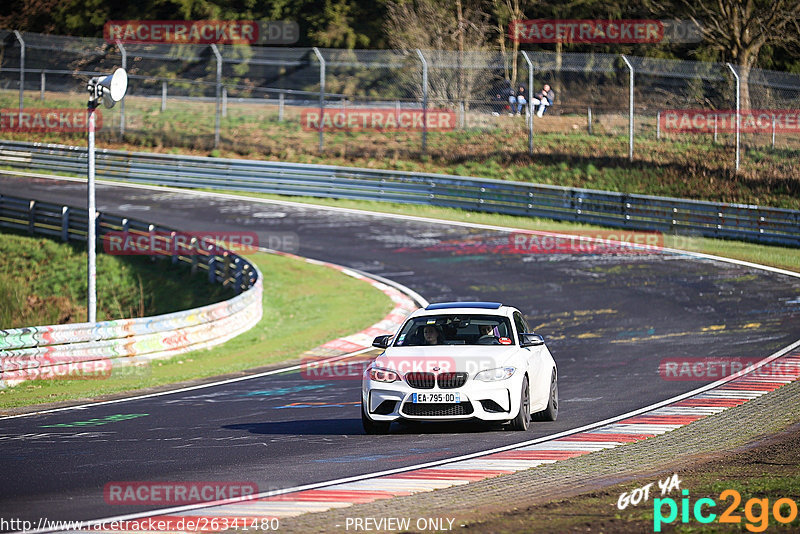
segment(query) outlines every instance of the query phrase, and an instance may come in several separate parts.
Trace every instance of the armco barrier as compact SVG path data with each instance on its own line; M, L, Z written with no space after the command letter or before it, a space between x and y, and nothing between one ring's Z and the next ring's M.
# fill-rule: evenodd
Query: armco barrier
M98 176L122 181L182 187L222 189L253 192L413 203L515 215L532 216L639 230L698 235L794 246L800 246L800 211L750 205L709 202L476 178L319 165L100 150L96 154L96 171ZM86 175L87 153L84 147L9 141L0 141L0 166Z
M185 247L190 254L180 254L180 250L160 261L185 262L191 264L191 270L206 270L210 282L232 287L238 295L228 300L194 309L157 316L90 323L30 327L0 331L0 388L36 378L61 376L70 372L70 367L87 362L102 364L104 372L111 372L111 367L145 364L152 359L170 357L187 351L210 347L228 340L256 325L262 316L262 278L257 267L245 259L222 249L205 250L195 241ZM70 240L86 241L87 210L0 195L0 226ZM172 230L107 214L97 214L97 234L100 241L109 232L128 232L132 235L152 235L154 239L166 239Z

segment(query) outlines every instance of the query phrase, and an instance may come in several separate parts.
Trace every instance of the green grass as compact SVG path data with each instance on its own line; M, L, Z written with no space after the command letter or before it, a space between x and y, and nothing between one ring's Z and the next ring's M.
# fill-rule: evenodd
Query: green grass
M86 321L87 265L85 244L64 243L50 239L13 233L1 233L0 238L0 294L2 301L0 308L0 329L82 322ZM186 265L174 265L165 260L153 262L149 257L98 255L96 264L97 274L97 320L106 320L162 314L201 306L233 297L233 292L218 285L210 285L201 272L191 275Z
M305 351L335 338L361 330L382 319L393 308L390 299L370 285L345 275L336 270L285 257L259 253L248 257L260 268L264 276L263 318L254 328L215 348L188 353L168 360L158 361L145 368L115 368L108 379L64 381L53 380L28 382L0 391L0 409L75 399L94 399L99 396L135 390L255 368L293 359Z
M657 140L646 117L638 117L634 162L628 161L628 138L618 116L607 128L598 125L595 136L585 132L583 116L548 116L535 122L534 154L529 156L524 121L504 117L490 118L482 129L429 133L427 154L421 152L421 132L327 132L324 153L318 151L318 132L301 129L298 108L287 107L285 122L277 122L277 107L229 101L228 116L221 119L221 148L213 151L214 103L171 101L162 114L159 99L126 98L126 136L119 139L116 110L106 111L104 129L98 133L98 145L103 147L164 152L329 164L453 174L656 195L764 205L800 209L799 139L785 137L774 149L755 136L744 135L741 172L733 173L732 135L723 135L715 145L709 135L673 135ZM29 97L27 107L84 107L84 95L48 94L44 103ZM28 134L4 133L4 138L84 144L85 135L44 133ZM1 91L0 107L13 108L17 105L17 93Z

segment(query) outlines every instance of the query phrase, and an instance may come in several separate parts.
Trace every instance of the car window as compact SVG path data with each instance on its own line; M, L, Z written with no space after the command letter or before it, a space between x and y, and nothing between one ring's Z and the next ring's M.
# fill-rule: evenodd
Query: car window
M452 345L515 345L510 322L506 317L494 315L470 314L443 314L432 316L423 316L408 320L400 331L395 342L395 346Z

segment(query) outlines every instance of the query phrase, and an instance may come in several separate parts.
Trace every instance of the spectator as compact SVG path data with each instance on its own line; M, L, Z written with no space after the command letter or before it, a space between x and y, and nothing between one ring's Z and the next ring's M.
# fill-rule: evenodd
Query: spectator
M509 95L513 93L509 80L504 79L496 83L492 93L493 107L493 115L497 116L502 112L508 100Z
M542 91L538 92L531 100L531 104L534 106L538 106L537 116L542 117L548 106L552 106L554 101L554 93L548 83L543 86Z
M516 114L521 115L522 108L527 105L527 97L528 95L526 87L524 85L520 84L518 89L515 95L516 105ZM514 107L513 102L511 108L512 114L514 111Z

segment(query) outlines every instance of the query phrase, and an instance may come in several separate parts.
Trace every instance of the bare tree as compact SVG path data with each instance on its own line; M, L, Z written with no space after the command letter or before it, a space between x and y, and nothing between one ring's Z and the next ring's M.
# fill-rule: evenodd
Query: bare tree
M451 3L438 0L415 0L411 1L390 1L387 5L387 16L386 31L390 46L402 50L411 51L421 48L429 61L429 95L439 103L464 101L479 92L488 78L479 71L483 63L481 55L488 52L491 27L489 16L484 10L485 0L455 0ZM415 81L409 80L412 86Z
M761 51L767 46L790 48L800 46L800 0L680 0L680 8L699 28L710 48L722 54L723 58L737 64L741 82L741 101L743 109L749 109L751 103L749 88L750 70L757 65Z
M520 0L493 0L494 14L497 21L498 40L501 53L506 58L506 41L510 41L511 53L511 61L506 67L505 77L511 81L512 85L516 84L518 73L518 66L517 59L520 46L520 42L518 38L514 38L509 35L514 21L522 21L525 17ZM530 92L534 89L530 87Z

